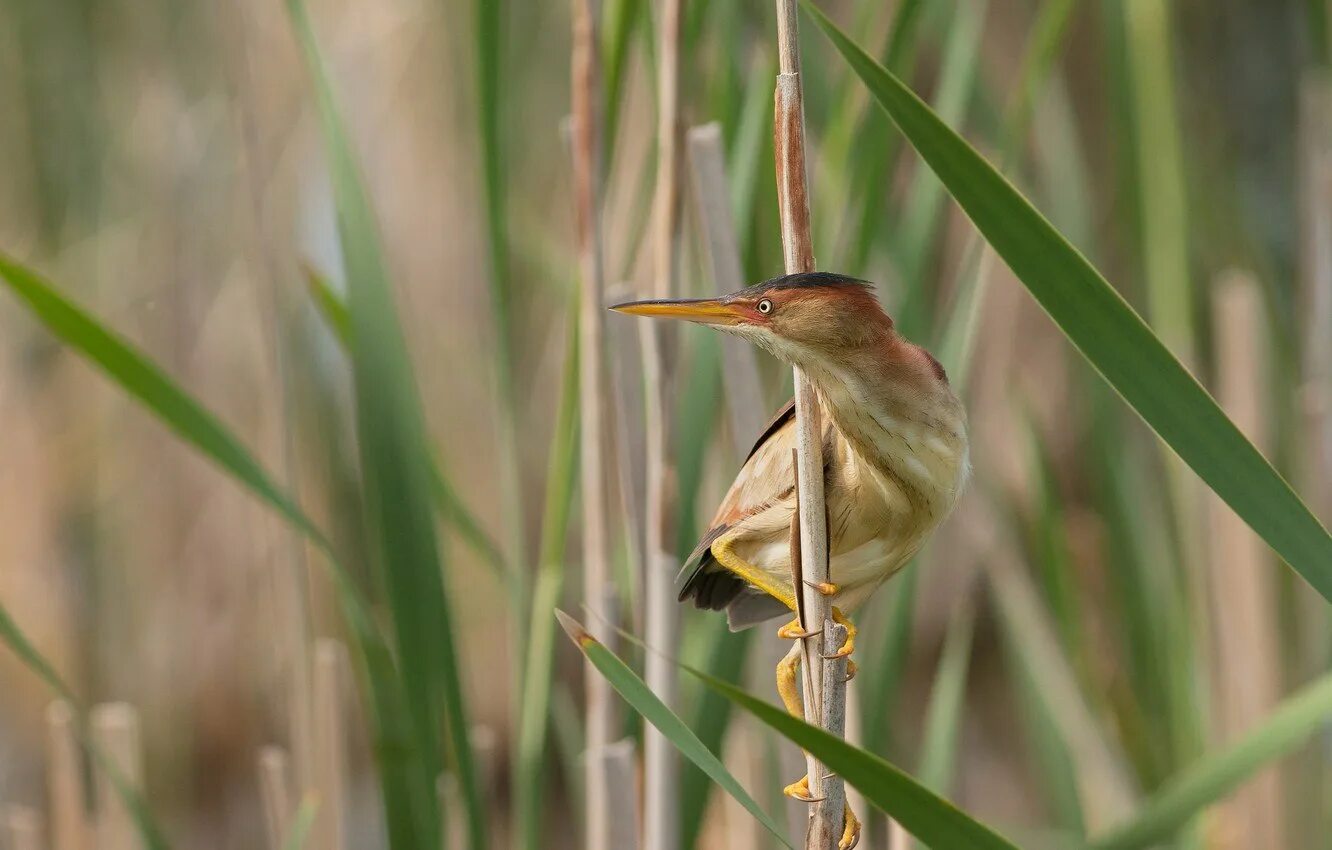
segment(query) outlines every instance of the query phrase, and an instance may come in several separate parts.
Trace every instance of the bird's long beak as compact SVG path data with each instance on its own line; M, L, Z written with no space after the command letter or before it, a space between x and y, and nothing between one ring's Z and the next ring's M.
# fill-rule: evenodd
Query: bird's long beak
M663 299L629 302L613 305L609 309L632 315L655 317L677 318L704 324L721 325L735 325L745 320L746 316L742 309L725 303L718 299Z

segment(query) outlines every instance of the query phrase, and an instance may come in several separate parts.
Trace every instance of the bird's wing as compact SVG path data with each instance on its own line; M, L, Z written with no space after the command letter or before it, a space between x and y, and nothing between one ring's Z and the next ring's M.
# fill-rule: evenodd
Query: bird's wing
M747 583L717 563L710 552L712 544L738 522L759 511L771 503L787 496L794 485L791 453L794 447L794 399L782 408L765 428L716 513L708 531L684 565L680 575L686 576L679 594L680 601L692 598L697 607L715 611L726 608L748 589Z

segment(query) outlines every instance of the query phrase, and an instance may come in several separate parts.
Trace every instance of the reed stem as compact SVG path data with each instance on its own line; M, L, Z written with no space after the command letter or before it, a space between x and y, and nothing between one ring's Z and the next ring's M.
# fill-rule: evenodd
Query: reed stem
M572 12L573 36L571 78L572 115L571 130L576 236L580 270L579 367L580 433L584 598L591 614L591 626L599 640L613 648L616 634L604 624L614 622L615 595L605 593L610 581L609 503L606 446L608 440L605 363L604 275L600 215L600 61L595 0L574 0ZM618 730L614 697L608 682L589 666L585 674L587 754L585 765L588 847L597 850L615 848L614 828L617 820L612 804L614 789L607 762L599 756L611 743Z
M793 569L802 630L816 633L802 641L805 717L818 719L827 728L841 734L845 724L845 676L830 676L822 655L836 645L825 639L834 632L829 600L812 585L828 582L828 550L822 452L822 412L814 390L798 368L794 368L799 539L798 570ZM815 266L811 235L796 0L776 0L779 66L775 92L774 139L777 186L785 269L788 274L812 272ZM843 830L844 785L838 776L826 776L822 765L811 755L806 755L810 794L823 801L812 805L806 850L829 850L836 847Z
M671 546L669 511L668 435L670 370L668 359L669 330L647 321L643 326L646 407L647 455L644 598L646 642L659 652L648 653L645 664L645 682L668 708L676 710L678 672L669 657L679 646L679 608L673 581L677 565ZM657 146L658 162L655 193L653 298L672 298L676 287L679 222L679 63L684 0L663 0L659 25ZM644 730L644 850L677 850L679 843L679 755L673 744L654 727Z

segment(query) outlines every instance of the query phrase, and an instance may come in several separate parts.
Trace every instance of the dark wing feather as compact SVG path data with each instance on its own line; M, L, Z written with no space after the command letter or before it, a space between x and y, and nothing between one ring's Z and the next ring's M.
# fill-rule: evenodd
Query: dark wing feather
M741 493L734 486L718 513L718 518L686 561L680 575L685 577L678 598L682 602L692 598L696 607L707 610L724 610L750 588L747 583L718 564L710 551L712 545L732 524L721 519L740 505L731 504ZM794 398L782 407L765 427L746 459L746 465L762 447L794 419Z

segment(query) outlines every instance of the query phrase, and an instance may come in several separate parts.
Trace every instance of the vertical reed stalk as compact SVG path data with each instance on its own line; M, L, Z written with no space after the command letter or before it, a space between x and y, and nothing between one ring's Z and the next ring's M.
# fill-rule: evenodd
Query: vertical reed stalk
M1332 145L1327 134L1332 131L1332 79L1326 71L1311 72L1301 84L1299 180L1301 231L1301 296L1304 321L1303 370L1307 468L1305 492L1315 511L1325 516L1332 507Z
M91 713L91 734L93 743L124 782L137 791L142 790L142 766L140 725L138 711L126 702L95 705ZM96 771L96 847L100 850L139 850L143 846L132 815L116 788L113 778L103 766Z
M90 850L90 826L85 800L81 754L76 734L74 712L68 701L58 700L51 703L46 710L47 740L47 784L51 846L52 850Z
M1215 716L1219 742L1232 743L1263 720L1278 703L1280 668L1276 594L1266 545L1214 494L1208 500L1212 603ZM1219 282L1214 298L1217 399L1235 424L1260 448L1267 442L1267 423L1264 419L1266 371L1265 308L1256 280L1242 272L1231 272ZM1227 800L1223 806L1224 832L1233 839L1233 847L1285 847L1278 769L1269 766Z
M6 808L0 821L3 825L3 833L6 837L6 847L10 850L41 850L45 847L43 839L43 824L41 815L34 809L25 806L11 805Z
M606 462L607 418L605 392L603 263L600 228L599 176L600 172L599 106L600 76L599 40L594 0L574 0L572 12L573 37L571 74L573 181L576 233L581 288L579 329L582 508L584 595L598 639L609 646L615 646L615 633L604 625L613 621L613 595L606 592L610 582L609 510ZM616 819L611 804L613 786L602 754L617 732L614 698L609 683L588 665L585 673L587 754L586 763L587 846L593 850L613 850L612 830Z
M257 762L258 783L269 850L282 850L288 837L294 811L292 795L291 758L283 748L276 746L267 746L261 749Z
M315 748L315 768L312 784L318 797L319 805L311 832L311 846L328 850L341 850L345 845L344 815L346 778L345 727L343 691L343 674L345 651L336 640L321 639L316 642L313 678L313 736Z
M828 582L828 549L821 438L821 409L813 389L798 368L794 370L799 538L799 570L793 569L802 630L816 634L801 641L805 717L839 733L844 729L845 676L832 676L825 671L824 648L839 646L826 639L834 633L829 600L815 589L815 584ZM779 68L775 92L774 140L777 186L785 269L788 274L814 271L815 265L811 238L796 0L776 0ZM823 850L836 847L843 829L844 786L838 776L825 777L823 767L813 756L807 755L810 794L823 801L813 804L806 842L807 850Z
M714 122L689 129L687 140L693 191L715 290L719 295L735 291L743 286L743 270L731 208L720 124ZM741 458L746 456L752 443L763 427L766 407L762 395L761 382L753 346L743 340L721 339L721 346L727 414L736 455Z
M672 553L667 504L669 485L667 468L670 373L665 342L670 331L653 322L642 323L646 403L647 483L644 595L646 643L658 651L646 654L645 681L667 708L677 708L677 669L669 657L677 649L680 614L673 582L677 564ZM672 298L677 272L679 132L679 59L684 0L663 0L659 25L657 154L654 225L655 258L652 297ZM654 728L645 729L644 846L647 850L678 850L679 755L669 740Z

